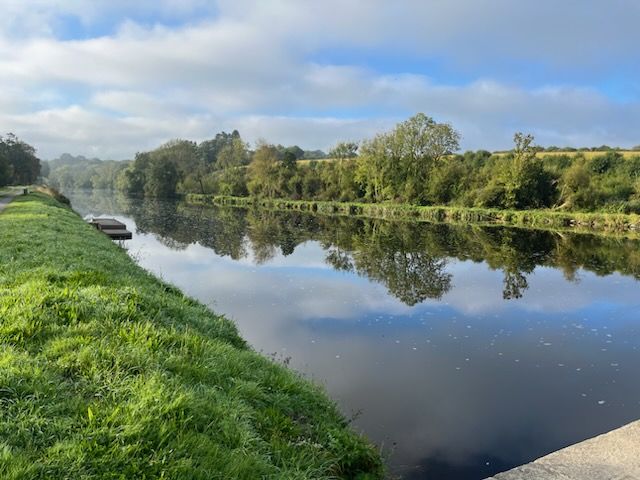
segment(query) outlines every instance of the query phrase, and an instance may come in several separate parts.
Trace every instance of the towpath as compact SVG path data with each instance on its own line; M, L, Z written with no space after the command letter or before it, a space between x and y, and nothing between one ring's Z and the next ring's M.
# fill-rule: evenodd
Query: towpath
M13 199L13 197L17 195L17 192L16 192L12 190L7 190L9 191L4 191L0 192L0 213L4 209L9 202Z

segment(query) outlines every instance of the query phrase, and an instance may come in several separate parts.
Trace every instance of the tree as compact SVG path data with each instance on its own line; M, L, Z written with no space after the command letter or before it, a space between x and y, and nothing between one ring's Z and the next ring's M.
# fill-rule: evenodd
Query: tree
M244 196L248 195L247 184L245 176L246 169L243 167L230 167L232 168L227 168L218 173L218 178L219 192L222 195L237 196Z
M347 159L356 157L359 146L356 142L339 142L336 146L331 149L329 153L329 157L341 161Z
M390 133L376 135L373 139L363 143L361 150L361 154L358 158L358 166L356 174L357 181L362 185L366 198L374 202L382 201L389 198L389 190L384 187L388 185L387 176L389 164L393 162L394 156L390 148L393 143Z
M366 195L374 201L393 199L406 202L424 204L428 201L426 186L427 180L433 168L446 156L458 150L460 135L449 124L437 123L431 118L420 113L395 127L392 132L378 135L372 140L363 143L358 168L358 177L363 184Z
M142 152L136 153L134 162L119 174L116 183L116 188L130 195L142 196L145 192L145 186L147 178L147 170L151 162L151 155L147 152Z
M590 207L589 203L594 200L590 186L591 180L590 173L583 161L576 161L562 174L562 186L560 194L560 201L563 203L557 208Z
M292 153L296 160L302 159L305 153L303 149L296 145L293 146L288 147L285 149L285 153L290 152L288 153Z
M13 170L7 158L3 156L0 156L0 186L5 186L11 183L12 175Z
M423 204L428 202L425 186L429 176L434 167L446 156L458 150L460 135L449 124L437 123L430 117L420 113L397 126L395 134L402 148L400 168L403 172L403 182L404 191L399 191L403 200Z
M249 167L249 182L248 186L249 192L253 195L265 196L271 198L275 197L278 191L279 183L279 160L277 148L273 145L262 143L258 146Z
M27 185L36 182L40 174L41 165L39 160L36 156L36 152L35 148L19 139L13 134L9 133L6 137L0 137L0 182L4 181L7 184L16 184Z
M241 134L235 129L232 133L220 132L212 139L201 142L198 146L198 153L205 164L212 169L216 167L216 163L218 159L218 155L223 148L234 141L234 139L239 139Z
M359 196L359 189L355 177L355 173L356 169L355 162L345 162L346 160L356 158L359 146L356 142L339 142L329 153L329 157L337 161L337 167L336 171L337 177L337 196L340 201L346 201L353 200Z
M512 209L537 208L551 205L555 190L551 177L544 169L541 160L536 157L536 150L533 145L534 137L517 132L514 136L515 149L514 147L512 159L506 159L507 163L503 169L501 179L504 190L503 207Z
M152 160L147 170L146 181L144 187L144 192L145 196L161 198L169 198L175 196L176 192L176 187L179 180L179 174L175 164L168 157L161 157Z
M218 169L222 169L244 165L248 164L249 160L248 153L248 147L239 136L222 147L218 154L216 166Z

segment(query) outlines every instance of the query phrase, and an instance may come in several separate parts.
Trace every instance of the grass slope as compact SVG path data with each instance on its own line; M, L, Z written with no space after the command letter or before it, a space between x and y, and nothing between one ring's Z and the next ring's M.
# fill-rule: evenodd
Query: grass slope
M41 193L16 198L0 216L0 479L241 479L272 478L285 479L378 478L383 475L379 453L363 439L352 432L331 401L316 386L249 349L231 323L137 267L117 245L82 221L75 213Z

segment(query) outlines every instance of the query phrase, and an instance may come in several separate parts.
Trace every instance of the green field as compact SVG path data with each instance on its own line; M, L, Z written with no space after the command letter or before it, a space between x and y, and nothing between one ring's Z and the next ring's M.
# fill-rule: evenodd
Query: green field
M568 151L545 151L543 152L538 152L537 155L538 157L551 156L551 157L565 155L569 157L574 157L580 155L584 156L587 159L591 159L598 156L606 155L609 151L582 151L578 152ZM634 157L640 156L640 151L620 151L616 150L615 152L619 154L626 159ZM494 153L497 155L503 155L507 153Z
M550 156L557 156L566 155L570 157L574 157L580 154L587 159L591 159L595 157L607 154L610 151L606 151L545 151L539 152L535 155L539 157ZM615 152L619 154L624 158L630 158L640 156L640 151L634 150L615 150ZM303 165L311 163L312 161L321 162L334 162L338 160L335 158L324 158L326 159L310 160L301 159L296 162ZM493 155L502 156L506 155L511 152L493 152ZM345 159L345 161L355 160L354 159Z
M253 479L257 478L290 479L379 478L383 476L381 454L364 439L352 432L334 405L319 388L280 365L252 351L239 336L233 323L137 267L122 249L88 225L72 211L40 193L17 197L0 216L0 406L0 479Z

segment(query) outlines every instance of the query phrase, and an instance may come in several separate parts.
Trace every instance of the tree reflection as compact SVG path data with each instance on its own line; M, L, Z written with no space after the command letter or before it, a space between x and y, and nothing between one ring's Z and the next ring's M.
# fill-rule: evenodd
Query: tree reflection
M325 258L326 263L332 266L335 270L348 272L354 270L354 266L351 254L350 252L339 247L333 246L327 247L327 254Z
M135 220L139 232L150 232L170 248L182 249L195 242L213 250L216 254L234 259L251 258L257 264L269 263L279 252L284 256L291 255L300 244L312 240L318 242L326 252L325 262L336 270L352 272L384 285L391 294L407 305L414 305L429 299L441 299L452 287L452 274L447 270L451 260L485 262L491 269L503 271L503 299L520 299L529 287L528 277L539 265L560 269L568 280L575 280L581 268L601 276L617 272L640 279L640 244L639 240L612 238L602 236L490 226L455 226L344 217L323 216L306 213L195 206L175 201L129 199L120 195L105 195L95 191L92 196L84 195L78 203L87 204L91 211L130 216Z
M434 255L430 250L424 236L419 235L420 225L409 223L398 224L375 221L365 221L360 232L354 236L353 257L355 269L359 274L386 285L390 293L406 304L411 306L430 298L439 300L451 287L451 275L446 272L446 259L442 256Z

